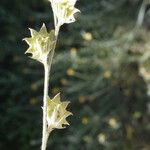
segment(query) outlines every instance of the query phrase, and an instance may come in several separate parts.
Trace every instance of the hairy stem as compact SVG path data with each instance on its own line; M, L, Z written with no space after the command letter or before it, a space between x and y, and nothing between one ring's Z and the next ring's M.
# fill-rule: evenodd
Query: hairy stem
M48 61L47 59L44 65L44 70L45 74L44 81L44 89L43 104L43 126L42 139L42 143L41 150L46 150L46 147L48 139L50 132L49 130L48 132L48 126L46 118L47 112L47 100L49 85L49 79L50 73L52 62L52 61L54 54L54 49L53 49L50 54Z
M43 104L43 128L42 139L42 143L41 150L46 150L47 143L50 132L48 129L48 126L46 118L47 112L47 100L49 85L49 79L51 67L54 54L55 47L51 52L49 56L49 59L45 62L44 67L45 76L44 79L44 89Z
M56 41L57 43L58 33L59 35L60 26L58 23L55 27L55 31Z
M146 9L146 5L147 5L145 1L143 1L143 2L140 9L137 20L137 25L138 27L142 26L142 24L143 22Z
M42 143L41 150L46 150L48 139L50 132L53 130L49 131L51 130L48 130L48 126L46 118L47 112L47 100L49 85L49 79L51 67L54 54L55 50L55 48L57 41L59 31L59 27L58 26L55 30L55 32L56 40L53 48L48 56L48 59L45 61L44 66L45 77L44 78L44 89L43 104L43 126L42 139Z
M43 104L43 126L42 141L42 145L41 150L46 150L46 147L49 134L48 131L46 118L47 112L47 100L48 92L49 82L49 78L50 66L47 64L45 64L44 67L45 74L44 81L44 89Z

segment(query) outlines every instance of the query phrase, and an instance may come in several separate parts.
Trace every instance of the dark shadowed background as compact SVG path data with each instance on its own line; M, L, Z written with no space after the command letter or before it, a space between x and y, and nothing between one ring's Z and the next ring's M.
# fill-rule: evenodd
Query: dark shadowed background
M150 110L150 35L150 31L149 6L147 6L144 21L142 27L136 29L136 22L138 14L142 1L138 0L78 0L76 7L80 9L82 13L77 16L77 22L63 26L60 33L52 68L52 73L50 79L50 88L49 95L53 96L59 92L64 100L70 100L71 102L69 109L75 115L67 119L71 125L64 130L55 130L50 137L47 149L58 150L150 150L150 124L149 120ZM42 121L42 107L43 84L43 68L41 64L31 59L24 54L28 46L21 40L25 37L30 36L28 28L33 28L39 30L44 21L48 29L53 29L53 23L52 12L49 1L45 0L0 0L0 150L39 150L41 143Z

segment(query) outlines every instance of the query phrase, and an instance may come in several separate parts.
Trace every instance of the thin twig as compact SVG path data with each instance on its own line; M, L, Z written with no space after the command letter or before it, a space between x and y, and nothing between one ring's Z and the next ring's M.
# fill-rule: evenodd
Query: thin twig
M59 30L60 27L58 26L56 26L55 32L56 40L53 48L48 56L48 58L45 63L44 66L45 75L44 84L44 89L43 104L43 128L42 139L42 143L41 150L46 150L47 142L48 142L48 138L50 133L52 130L50 131L49 129L48 131L48 126L46 118L47 112L47 100L49 85L49 79L51 67L54 54L57 41Z
M137 22L137 27L141 27L143 23L144 18L146 9L146 5L147 5L145 1L143 1L138 15Z
M44 67L45 72L44 85L44 89L43 104L43 130L42 141L42 145L41 150L46 150L46 147L48 138L47 123L46 119L47 111L47 97L48 93L49 81L49 74L50 68L48 64L45 64Z

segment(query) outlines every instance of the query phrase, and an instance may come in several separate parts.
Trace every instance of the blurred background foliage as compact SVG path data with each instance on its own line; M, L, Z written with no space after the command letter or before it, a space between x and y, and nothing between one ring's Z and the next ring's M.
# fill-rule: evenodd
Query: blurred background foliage
M58 150L84 150L150 150L150 124L149 120L150 110L150 104L149 100L150 92L150 28L148 6L143 25L141 28L136 28L136 21L139 9L142 1L138 0L79 0L77 6L82 12L78 17L76 23L69 25L65 25L62 29L60 34L50 80L50 95L52 96L61 91L63 98L71 101L70 109L75 116L69 118L71 126L64 130L57 130L53 132L49 140L48 149ZM42 121L42 112L41 108L42 104L43 86L43 68L41 64L32 60L23 54L28 46L21 40L25 37L29 35L28 27L38 30L44 21L48 28L53 28L53 23L52 12L48 0L32 0L28 1L24 0L1 0L0 3L0 150L7 150L13 149L18 150L36 150L40 148L41 141Z

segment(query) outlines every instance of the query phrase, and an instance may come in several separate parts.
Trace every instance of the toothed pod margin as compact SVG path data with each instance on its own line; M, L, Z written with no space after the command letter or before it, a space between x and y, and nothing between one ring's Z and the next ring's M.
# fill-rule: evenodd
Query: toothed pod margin
M58 23L60 26L64 24L65 23L70 23L75 22L75 16L74 18L75 13L80 12L80 10L76 8L75 7L76 1L78 0L49 0L51 3L53 9L53 13L54 13L57 19Z
M54 32L54 30L51 30L50 33L48 33L46 27L44 23L39 32L37 32L37 31L33 29L29 29L31 34L31 37L22 39L25 40L29 46L29 47L25 53L29 53L32 54L31 58L36 60L44 64L44 63L47 59L48 55L53 48L55 44L56 40Z
M66 125L70 125L69 124L66 119L69 116L73 114L65 109L67 108L67 107L70 102L67 101L63 102L60 101L60 93L59 93L52 99L51 100L48 96L47 99L47 115L48 129L61 129L65 128Z

